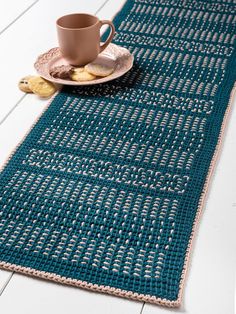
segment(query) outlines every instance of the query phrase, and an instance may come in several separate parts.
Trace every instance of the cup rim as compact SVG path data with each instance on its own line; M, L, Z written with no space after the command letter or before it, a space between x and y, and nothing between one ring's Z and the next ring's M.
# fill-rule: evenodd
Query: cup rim
M67 30L81 30L88 29L95 26L98 22L99 24L99 20L97 16L87 13L72 13L70 14L64 15L60 17L56 20L56 24L59 28ZM60 19L71 16L75 16L75 15L79 16L80 15L92 17L96 19L96 22L93 24L89 26L81 28L77 27L79 28L73 27L75 28L71 27L65 27L60 25L59 22Z

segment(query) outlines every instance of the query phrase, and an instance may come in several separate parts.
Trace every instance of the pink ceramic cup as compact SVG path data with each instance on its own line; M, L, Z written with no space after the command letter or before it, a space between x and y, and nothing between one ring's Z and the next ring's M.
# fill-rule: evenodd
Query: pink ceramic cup
M57 27L58 38L60 51L65 59L72 65L78 66L82 66L91 62L97 58L98 54L104 50L109 44L112 40L115 32L114 26L112 22L108 20L100 20L95 16L89 14L77 13L63 16L58 19L56 23ZM100 30L101 26L106 24L110 25L111 31L105 43L100 44Z

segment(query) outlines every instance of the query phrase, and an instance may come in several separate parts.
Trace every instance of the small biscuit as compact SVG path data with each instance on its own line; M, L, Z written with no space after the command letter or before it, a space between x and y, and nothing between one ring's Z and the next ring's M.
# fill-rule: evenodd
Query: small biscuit
M104 77L108 76L114 72L115 68L111 66L99 64L97 63L90 63L85 66L85 70L90 73L96 76Z
M26 76L21 79L18 84L19 89L24 92L27 93L32 93L32 91L29 86L29 79L33 78L35 76L28 75L30 76Z
M29 80L29 86L33 93L43 98L45 98L49 97L55 93L56 91L56 89L55 85L48 81L40 77L34 77L30 79Z
M50 74L51 76L55 78L66 79L70 79L70 77L73 71L73 67L69 65L60 65L62 66L57 66L51 69Z
M90 81L95 79L97 77L90 73L89 73L82 67L78 68L74 68L72 73L71 75L71 79L75 81Z

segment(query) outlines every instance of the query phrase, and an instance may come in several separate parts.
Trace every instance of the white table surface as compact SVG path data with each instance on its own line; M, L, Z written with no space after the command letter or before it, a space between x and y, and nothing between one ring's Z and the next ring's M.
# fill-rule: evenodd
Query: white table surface
M147 314L181 313L192 314L234 314L236 252L236 191L235 187L236 171L236 111L234 102L225 134L223 147L218 159L217 168L211 181L209 193L195 240L184 295L183 305L178 309L170 309L83 290L28 277L0 269L0 314L48 314L59 313L114 314L119 313L136 314L140 313ZM57 45L55 26L55 21L58 16L74 12L87 12L95 14L104 19L111 19L123 4L125 0L39 0L35 1L31 0L6 1L0 0L0 66L1 70L0 81L1 90L0 101L0 166L28 130L36 118L46 106L47 101L38 99L35 95L25 95L17 89L17 82L22 76L35 73L33 66L34 61L39 54Z

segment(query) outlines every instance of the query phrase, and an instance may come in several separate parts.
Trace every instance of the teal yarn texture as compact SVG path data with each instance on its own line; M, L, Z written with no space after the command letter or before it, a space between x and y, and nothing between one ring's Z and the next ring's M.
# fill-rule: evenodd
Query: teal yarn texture
M134 67L123 77L105 84L88 87L65 87L55 98L5 165L0 174L0 266L64 283L130 298L170 306L178 306L181 302L183 285L192 237L206 187L208 175L220 136L221 129L236 76L235 32L236 28L236 2L232 0L128 0L115 18L116 35L113 42L129 49L135 56Z

